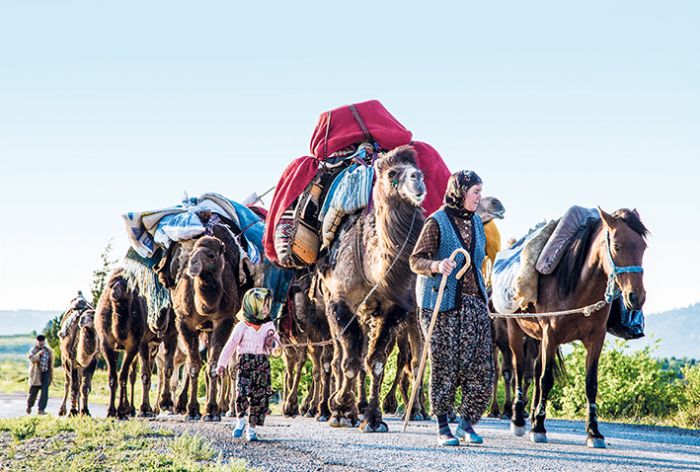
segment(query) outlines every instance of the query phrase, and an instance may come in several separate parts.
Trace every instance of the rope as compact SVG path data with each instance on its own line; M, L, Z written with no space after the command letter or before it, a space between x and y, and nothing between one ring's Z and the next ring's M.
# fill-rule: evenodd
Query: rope
M555 317L563 316L582 313L584 316L588 317L595 312L605 307L608 303L604 300L601 300L596 303L579 308L568 310L539 313L515 313L511 314L489 313L489 315L492 319L501 318L532 318Z
M324 346L332 344L335 340L344 334L353 322L357 318L357 314L360 308L364 306L366 302L388 275L398 260L410 239L418 211L414 211L413 217L410 228L402 245L399 251L382 278L373 286L358 306L353 315L340 332L336 335L331 337L330 339L318 342L294 343L281 343L277 348L285 348L292 347L296 348L301 347L305 347ZM364 278L364 271L362 267L360 268Z

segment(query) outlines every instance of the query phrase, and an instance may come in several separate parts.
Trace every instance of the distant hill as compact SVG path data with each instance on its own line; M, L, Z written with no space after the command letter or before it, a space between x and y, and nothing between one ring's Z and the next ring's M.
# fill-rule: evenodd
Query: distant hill
M668 357L700 359L700 302L687 307L667 311L661 313L645 315L646 326L645 330L646 336L642 339L630 341L629 344L632 349L636 350L652 343L656 340L660 340L659 347L652 353L656 357Z
M0 311L0 335L10 335L25 334L29 333L33 330L39 332L44 328L49 320L62 313L64 310L45 311L21 309L12 311Z

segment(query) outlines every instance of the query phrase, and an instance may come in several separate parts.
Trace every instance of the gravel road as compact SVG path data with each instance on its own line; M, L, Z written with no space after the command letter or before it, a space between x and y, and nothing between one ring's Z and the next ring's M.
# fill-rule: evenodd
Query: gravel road
M691 470L700 471L700 431L606 423L601 423L601 430L607 439L607 450L592 450L585 446L584 424L580 421L548 420L549 444L532 444L527 437L518 438L511 434L507 420L483 419L477 428L486 442L480 446L462 446L455 448L442 448L435 444L435 422L412 422L406 434L400 432L402 423L398 418L386 418L391 431L384 434L364 434L355 429L334 429L306 418L289 419L278 416L268 417L265 427L257 429L262 440L257 444L230 438L233 421L227 418L216 424L185 422L181 416L151 419L153 425L204 435L220 450L225 458L244 458L252 466L271 471L379 471L384 470L429 471L480 470L517 471L521 470L630 471L649 470L672 471ZM24 415L25 397L17 395L0 395L0 417ZM104 407L97 405L92 410L95 416L104 416ZM58 401L52 401L47 409L51 412L57 411Z

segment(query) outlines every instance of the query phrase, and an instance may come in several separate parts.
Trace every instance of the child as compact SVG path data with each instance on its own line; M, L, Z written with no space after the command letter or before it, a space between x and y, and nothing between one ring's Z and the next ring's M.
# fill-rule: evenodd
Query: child
M269 316L271 305L271 296L269 290L262 288L254 288L247 291L243 298L242 307L237 316L240 321L234 328L218 359L217 368L218 375L222 376L234 353L238 352L238 360L236 390L236 407L238 414L238 423L233 432L233 438L240 438L246 427L246 414L248 414L248 423L247 437L248 441L258 441L255 427L263 425L268 409L268 400L271 393L271 374L268 356L275 347L280 344L279 336Z

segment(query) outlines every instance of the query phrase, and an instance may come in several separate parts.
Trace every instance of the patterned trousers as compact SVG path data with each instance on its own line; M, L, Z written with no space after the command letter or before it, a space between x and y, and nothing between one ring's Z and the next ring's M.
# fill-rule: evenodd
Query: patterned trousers
M237 390L236 407L239 419L243 417L248 413L249 419L250 426L263 426L269 403L269 397L272 392L270 363L267 355L255 354L239 354L238 360L237 383Z
M430 400L432 413L436 415L447 414L453 409L457 387L461 387L463 397L457 411L463 418L474 424L480 419L487 407L491 398L494 372L491 324L487 307L480 298L462 295L460 304L456 309L439 313L434 331L429 343L430 367ZM420 309L421 325L426 336L432 315L432 310Z

